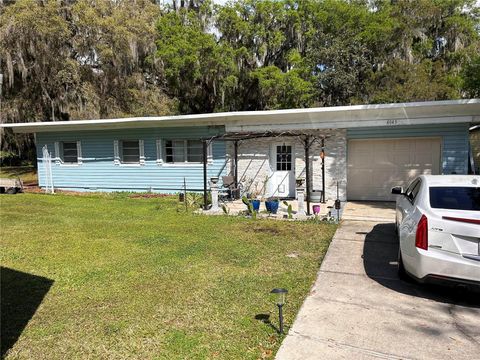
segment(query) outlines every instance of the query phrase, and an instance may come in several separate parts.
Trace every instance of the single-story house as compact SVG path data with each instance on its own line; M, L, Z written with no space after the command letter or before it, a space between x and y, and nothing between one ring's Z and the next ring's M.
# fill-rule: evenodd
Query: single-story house
M231 175L246 189L284 198L294 198L296 194L296 178L307 178L308 190L324 190L324 199L335 199L338 195L341 200L394 200L389 190L394 186L404 186L418 174L467 174L469 159L469 128L480 122L480 99L460 100L279 110L217 113L192 115L6 124L1 125L20 133L34 133L36 138L39 184L42 188L47 185L49 171L44 165L43 148L51 155L51 179L55 188L80 191L149 191L171 193L182 191L185 183L188 191L202 191L207 178ZM207 155L204 168L204 150Z

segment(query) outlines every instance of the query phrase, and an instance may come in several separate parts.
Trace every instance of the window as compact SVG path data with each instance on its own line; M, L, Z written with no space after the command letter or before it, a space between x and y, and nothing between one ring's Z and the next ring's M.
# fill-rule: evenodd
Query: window
M419 179L416 179L411 183L410 184L405 191L405 194L409 194L412 190L415 185L416 187L416 185L419 181Z
M415 200L420 190L421 185L421 181L419 181L415 187L412 190L410 194L410 198L412 199L413 202Z
M63 149L62 154L62 159L64 163L78 163L78 152L77 143L78 142L75 141L71 142L62 142L62 147Z
M277 150L276 169L278 171L288 171L292 170L292 147L289 145L284 145L280 146L277 146L276 149Z
M165 140L165 162L168 163L201 163L203 160L203 146L202 141L198 140Z
M133 165L131 164L143 165L145 164L144 147L144 140L114 140L114 164L118 165L122 164Z
M480 211L480 188L476 187L430 187L429 191L430 199L430 207L435 208L471 211Z
M121 156L122 163L128 163L126 164L133 163L139 163L140 161L140 152L139 141L137 140L123 140L121 143L122 153L121 151L122 157Z
M417 196L421 186L421 181L418 179L412 183L409 187L406 192L406 194L411 203L413 203L415 200L416 196Z
M80 141L62 141L54 143L56 163L58 166L63 164L68 165L76 165L82 164L81 143Z

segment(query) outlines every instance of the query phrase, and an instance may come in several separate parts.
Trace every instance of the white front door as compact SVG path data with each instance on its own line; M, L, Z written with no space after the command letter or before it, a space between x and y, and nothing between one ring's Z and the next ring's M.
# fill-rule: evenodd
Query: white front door
M295 162L293 144L277 143L272 145L271 154L271 159L270 164L271 172L269 182L269 195L277 197L294 197L295 193L295 171L294 166Z

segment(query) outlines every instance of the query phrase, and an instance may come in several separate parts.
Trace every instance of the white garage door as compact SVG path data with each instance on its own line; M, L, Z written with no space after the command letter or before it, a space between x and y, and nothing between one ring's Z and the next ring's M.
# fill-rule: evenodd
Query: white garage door
M440 174L440 163L441 141L437 138L408 138L410 139L366 140L349 140L348 144L347 183L347 199L352 200L375 200L392 201L396 198L390 194L392 186L405 186L417 176L423 174Z

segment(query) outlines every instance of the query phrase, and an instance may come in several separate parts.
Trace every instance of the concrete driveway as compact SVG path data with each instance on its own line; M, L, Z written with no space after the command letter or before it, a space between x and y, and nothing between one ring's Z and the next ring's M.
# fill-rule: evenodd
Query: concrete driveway
M350 203L346 206L342 223L337 231L319 271L317 280L276 356L278 360L300 359L480 359L480 296L474 293L438 287L419 285L399 280L396 273L398 242L394 230L394 212L392 203Z

